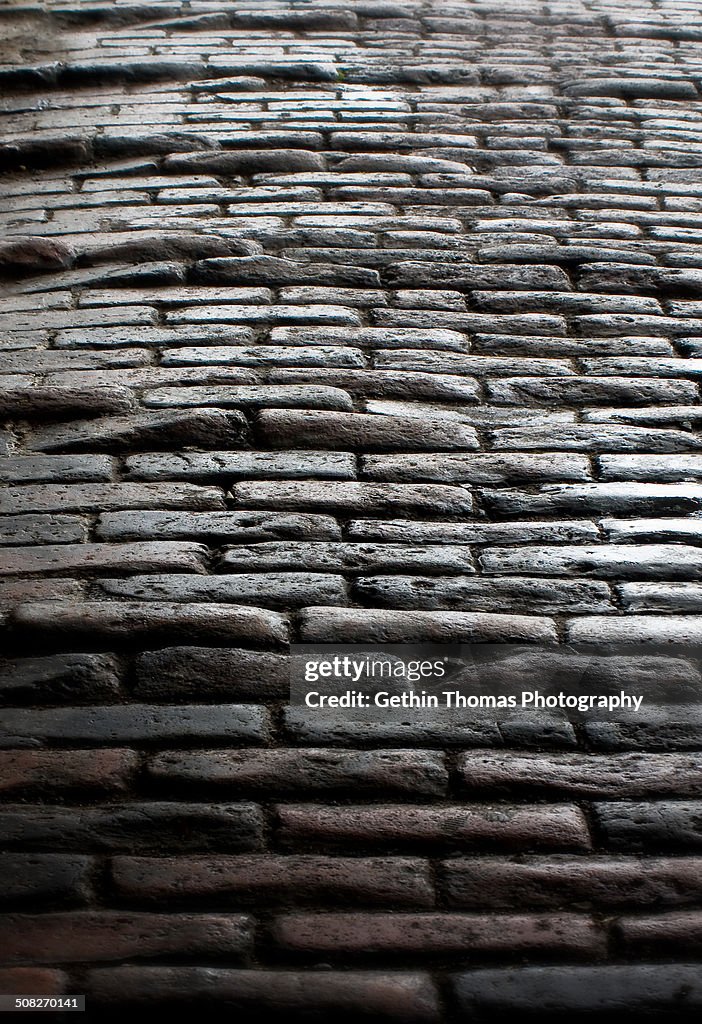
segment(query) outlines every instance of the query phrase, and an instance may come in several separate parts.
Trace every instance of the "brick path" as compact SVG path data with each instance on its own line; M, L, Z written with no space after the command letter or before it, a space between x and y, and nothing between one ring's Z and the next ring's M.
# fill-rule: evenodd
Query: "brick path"
M3 992L86 992L103 1017L123 1001L235 1006L235 1019L369 1019L411 1024L554 1012L701 1009L702 769L695 732L614 728L526 736L485 729L474 741L421 724L328 734L287 707L287 640L700 639L702 631L702 503L698 376L702 373L702 29L698 0L476 0L252 0L251 4L75 2L1 6L3 288L0 459L0 590L5 644L2 785Z

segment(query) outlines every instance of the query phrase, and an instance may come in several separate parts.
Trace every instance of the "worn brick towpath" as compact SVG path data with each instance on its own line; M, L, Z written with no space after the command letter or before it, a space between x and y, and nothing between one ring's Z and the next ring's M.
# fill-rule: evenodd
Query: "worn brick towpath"
M699 0L344 0L142 2L2 3L1 111L0 514L1 727L0 984L3 992L50 996L83 991L96 1018L178 1006L234 1018L423 1024L552 1016L693 1019L702 1007L702 735L693 728L465 728L416 719L331 730L287 704L290 641L698 641L702 636L702 405L702 24ZM661 662L658 673L694 670Z

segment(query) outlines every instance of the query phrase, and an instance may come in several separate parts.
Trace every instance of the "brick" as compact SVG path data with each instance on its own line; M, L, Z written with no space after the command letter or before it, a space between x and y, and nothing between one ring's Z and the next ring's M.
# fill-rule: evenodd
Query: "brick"
M286 571L307 569L311 571L322 572L409 571L413 569L425 572L469 573L474 570L469 546L457 546L432 545L421 548L397 544L360 544L337 542L269 542L247 546L241 545L225 548L219 567L225 571L268 570Z
M702 918L698 911L678 911L675 912L644 917L624 917L619 919L616 924L617 935L624 949L641 953L663 950L673 952L677 950L687 955L699 947L702 941Z
M0 413L5 417L56 417L78 414L98 416L108 413L127 413L133 406L134 400L130 391L125 388L113 386L104 386L98 389L74 387L12 386L9 381L0 398Z
M119 571L123 573L156 572L167 572L172 571L199 573L205 572L205 559L208 553L204 546L187 542L156 542L125 544L73 544L50 545L39 547L6 548L0 552L0 576L35 573L88 574Z
M79 905L87 903L91 897L94 863L91 857L54 854L36 854L6 853L0 855L0 866L3 878L3 889L0 898L4 905L14 906L38 904L47 909L55 905Z
M594 523L582 520L538 522L534 521L491 523L481 521L465 522L417 522L410 520L353 520L347 525L348 538L360 541L400 542L416 544L479 544L489 542L504 544L520 544L531 541L561 541L566 542L596 540L599 536Z
M255 851L261 848L262 818L259 807L250 803L218 803L142 802L135 801L125 804L105 804L88 807L5 805L0 813L0 820L7 845L27 848L84 853L117 851L127 853L134 851L157 852L175 843L184 852L218 848L224 851Z
M674 458L651 455L630 455L624 456L604 455L599 458L600 474L604 480L634 480L672 482L702 476L702 457L695 455L676 454Z
M88 701L95 699L106 699L118 695L120 684L118 663L112 656L104 654L59 654L2 661L0 665L0 688L4 697L16 700L31 700L41 703L69 700Z
M142 601L179 601L204 603L233 602L243 605L252 604L261 607L297 607L317 601L328 605L344 605L348 603L347 586L342 576L330 574L301 572L273 573L252 572L232 574L227 576L149 575L139 575L129 579L102 580L96 589L97 596L125 598Z
M635 906L644 908L694 905L698 901L700 887L699 860L693 857L645 857L600 855L580 858L563 854L558 855L504 859L493 857L454 858L444 862L441 869L449 906L481 910L487 907L507 911L523 906L542 908L579 907L625 908Z
M694 403L697 398L697 388L692 382L681 380L654 381L647 378L619 377L610 376L606 377L559 377L557 381L533 377L516 377L508 381L488 382L488 394L491 400L501 404L520 404L533 402L539 404L609 405L615 403L630 405L645 405L649 403L684 402Z
M613 542L641 541L645 542L686 541L694 543L702 537L702 521L693 517L685 518L668 517L663 519L651 518L627 519L602 519L600 524L605 536Z
M271 330L271 342L283 345L351 345L362 349L407 348L432 348L460 351L466 350L468 346L465 336L461 332L442 328L432 329L361 327L350 328L342 327L276 327Z
M331 516L268 512L221 512L209 513L129 512L106 512L98 518L96 534L99 539L113 541L151 538L170 539L191 539L244 543L264 542L288 539L340 539L340 528Z
M392 286L428 286L449 287L462 291L471 291L475 289L519 289L548 288L557 291L569 291L571 286L567 276L560 268L553 266L526 266L518 264L468 264L464 266L438 266L416 261L403 261L390 266L388 277Z
M537 578L515 577L508 579L489 579L483 576L472 578L462 576L435 579L427 576L379 575L358 578L352 591L360 600L376 607L429 610L444 609L487 612L521 612L526 607L535 612L550 614L557 614L566 610L573 613L589 613L614 611L609 589L605 583L576 580L541 580Z
M163 407L208 406L250 408L265 408L272 407L341 410L350 411L353 407L351 397L341 389L332 387L296 385L282 385L274 387L256 386L225 386L206 388L161 388L147 393L143 400L146 407Z
M697 644L702 636L702 625L699 616L692 615L642 616L628 615L624 617L606 618L599 616L584 616L580 619L574 619L567 622L566 631L569 642L582 643L610 643L614 642L659 644L657 643Z
M464 785L472 790L505 791L523 788L525 792L540 791L557 792L586 799L604 797L693 796L702 791L702 775L698 772L694 756L669 754L635 753L616 755L562 753L555 755L500 751L473 751L459 757L458 768Z
M125 465L127 478L146 480L162 480L189 479L212 482L228 480L239 477L250 478L282 478L355 479L356 473L355 460L353 454L342 452L226 452L219 451L215 453L153 454L135 455L127 458Z
M594 413L585 414L592 422L577 424L564 423L556 436L550 429L535 425L510 427L490 431L489 436L492 447L499 450L510 450L523 451L549 449L554 451L631 452L668 452L678 454L685 451L698 449L699 442L696 436L680 430L660 429L633 426L617 427L594 422Z
M444 642L458 643L539 641L544 642L555 639L554 627L550 619L531 616L451 612L439 613L431 612L381 611L357 609L308 608L302 613L301 634L304 641L315 643L334 642L338 643L375 642L385 643Z
M401 455L389 456L367 456L362 459L361 470L369 479L405 482L469 483L484 484L509 483L527 480L535 482L560 480L581 481L591 479L591 470L586 457L573 455L558 456L551 453L547 455L537 455L480 453L472 455L436 454L424 453L420 456Z
M94 482L99 481L108 482L113 478L112 461L107 456L84 456L26 456L4 459L0 463L0 482L5 483L62 482Z
M138 766L138 758L134 752L116 749L112 750L103 749L99 751L61 750L46 751L38 750L0 751L0 763L3 769L3 778L0 789L5 793L29 790L42 790L55 791L81 789L93 791L125 791L135 776ZM42 718L56 716L56 722L66 722L64 709L45 711L4 710L3 719L3 744L8 745L26 738L36 742L42 734ZM22 715L26 723L33 714L37 715L36 730L21 725ZM54 735L63 740L60 728L53 728Z
M171 700L181 697L194 699L217 698L256 700L287 697L289 690L289 668L287 658L283 655L232 648L186 647L172 647L160 650L146 651L137 656L135 666L136 672L135 695L150 700Z
M31 513L26 515L0 516L0 545L46 544L81 543L87 539L88 525L86 520L78 516L56 514L52 515L36 515Z
M137 1005L157 1005L165 1001L195 1000L202 1005L225 1005L235 1011L257 1014L294 1015L356 1019L361 1015L383 1022L395 1021L404 1024L437 1024L441 1018L436 990L429 976L420 972L344 971L239 970L182 966L176 967L123 967L90 971L86 986L89 998L99 1004L112 1006L126 1000Z
M375 369L370 373L366 370L321 367L312 369L283 368L271 370L270 380L286 385L292 382L318 381L337 386L358 397L411 399L422 398L439 401L474 403L479 400L480 392L477 382L471 378L446 373L418 372Z
M324 160L319 154L301 149L280 149L264 147L257 150L238 149L232 152L220 152L206 153L198 152L174 154L165 158L163 167L167 174L182 173L243 174L253 174L265 172L288 172L325 170ZM312 135L309 143L316 141Z
M419 858L331 857L308 855L240 855L236 856L214 856L153 858L121 856L114 858L112 865L113 884L121 894L131 899L146 900L224 898L244 903L277 903L291 899L298 903L317 903L321 900L344 904L432 907L434 897L428 862Z
M265 712L257 705L189 705L169 706L138 704L112 706L93 706L89 708L59 708L43 711L8 709L3 713L2 729L6 738L15 739L31 738L47 740L66 739L83 742L170 742L190 736L201 738L228 738L255 742L264 739L267 721Z
M102 910L97 911L59 912L48 915L5 915L2 922L5 938L0 945L0 953L7 964L30 960L41 963L93 962L179 955L186 953L202 956L243 956L251 945L251 921L244 915L131 913Z
M592 1014L613 1013L627 1015L695 1012L702 1003L702 989L697 965L688 964L655 964L637 963L588 966L556 966L479 969L456 975L454 980L455 992L460 1010L465 1013L520 1014L536 1013L553 1018L562 1013Z
M148 509L221 510L225 506L220 488L197 486L193 484L125 483L114 484L36 485L7 488L0 497L0 513L9 514L32 512L93 512L123 509Z
M435 485L375 484L363 482L259 482L241 482L233 488L232 495L235 502L240 508L322 512L345 514L378 514L382 515L407 514L449 515L470 513L473 507L471 494L466 489Z
M596 820L608 845L613 849L635 852L659 850L666 853L676 850L697 850L702 844L702 837L700 811L702 804L698 801L678 801L634 802L623 801L609 803L603 802L594 804Z
M417 434L415 421L411 418L370 416L357 413L326 413L265 410L261 413L258 426L263 440L275 447L302 446L312 443L338 448L393 450L474 449L479 445L473 428L438 420L424 424L421 437Z
M482 570L487 574L530 574L550 576L577 575L619 579L623 578L698 579L702 574L702 552L692 546L603 544L591 547L562 546L558 547L485 548L480 555Z
M499 515L536 515L568 512L581 515L643 514L649 512L672 514L697 511L702 501L702 488L692 484L593 483L585 484L544 485L537 494L521 491L484 491L483 496L489 509Z
M497 915L430 913L398 914L368 913L333 913L318 914L297 912L278 917L273 924L273 938L285 950L323 953L329 956L348 954L374 956L381 953L441 955L469 951L476 953L533 952L557 951L561 954L578 957L588 957L603 951L603 939L594 923L585 916L573 914L551 915Z
M446 792L447 776L441 755L428 751L393 750L347 751L314 748L302 750L291 749L231 751L166 752L154 757L148 767L150 778L163 784L216 785L237 789L277 792L340 792L349 791L414 793L437 796Z
M196 281L280 286L305 283L326 286L378 287L381 283L377 271L360 267L311 263L298 264L293 261L267 255L260 256L208 259L194 263L193 272ZM303 205L302 213L307 212Z
M205 639L244 640L257 644L282 644L287 637L286 620L279 614L261 609L200 603L130 602L85 601L77 604L54 601L23 604L15 609L12 620L20 630L31 630L48 635L55 634L92 635L125 639L140 634L155 638L181 638L185 629L192 640Z
M486 720L470 721L461 720L436 712L430 717L401 718L397 716L380 717L376 715L348 717L345 713L323 713L295 706L285 709L284 718L285 729L293 742L315 747L328 746L351 748L370 742L379 746L398 745L403 747L444 749L448 748L499 745L504 741L495 723ZM571 730L560 730L557 745L574 746L574 737ZM553 738L554 730L540 729L539 741L547 744L546 731ZM505 736L510 732L509 726L503 728Z
M471 804L467 807L428 807L408 805L389 805L332 807L290 804L277 806L281 841L288 843L302 842L308 849L311 842L362 844L390 844L393 848L404 844L438 844L460 849L477 844L518 850L527 848L587 850L590 844L586 823L578 808L567 804L520 807L504 804L488 806Z
M171 448L189 445L220 445L224 447L237 447L244 439L247 432L247 421L240 412L209 409L182 412L146 413L128 417L106 418L93 422L75 421L67 425L50 426L33 432L29 444L30 450L50 452L109 451L121 452L149 448Z

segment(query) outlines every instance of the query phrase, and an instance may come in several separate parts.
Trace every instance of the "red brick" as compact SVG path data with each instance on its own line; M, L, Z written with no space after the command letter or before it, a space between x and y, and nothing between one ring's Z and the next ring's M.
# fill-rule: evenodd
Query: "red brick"
M544 857L529 857L511 860L490 857L461 858L445 861L441 868L447 901L450 906L478 909L492 908L506 910L517 907L554 908L566 905L571 908L632 906L675 906L698 903L702 897L702 859L693 857L666 857L650 858L601 856L576 859L566 854Z
M616 929L623 945L627 952L637 954L648 952L656 956L661 954L677 952L686 956L691 956L702 949L702 911L691 910L665 914L622 918L617 923Z
M121 913L110 911L84 911L37 915L10 915L0 918L0 956L5 963L69 963L184 954L210 956L242 954L248 949L250 942L250 923L248 918L240 915L228 916L221 915L181 914L176 915Z
M513 794L518 787L528 791L544 790L564 793L582 798L593 797L613 798L658 795L700 795L702 791L702 762L697 754L634 752L615 755L571 753L546 754L542 752L500 751L469 751L459 758L459 768L465 785L471 789L502 790Z
M517 849L589 849L590 841L587 825L581 811L573 804L528 806L504 805L475 805L440 807L407 805L355 806L336 807L294 804L277 806L281 840L291 843L300 842L307 844L311 841L358 844L371 843L395 846L409 844L436 844L461 848L476 844Z
M400 972L313 971L263 970L250 971L196 967L126 967L89 971L86 990L89 999L110 1005L126 1002L153 1005L168 1001L193 1000L200 1006L225 1002L228 1010L254 1012L259 1021L269 1012L274 1020L285 1020L287 1014L310 1014L313 1020L334 1020L339 1013L346 1020L396 1021L400 1024L436 1024L441 1018L436 989L427 974Z
M436 913L413 914L355 913L334 913L314 914L290 913L278 919L273 928L274 939L285 949L309 952L367 954L389 953L438 955L456 952L556 952L564 956L590 956L604 951L604 938L591 918L572 914L550 915L476 915Z
M283 900L304 903L326 901L357 904L431 907L434 901L433 886L428 861L417 858L386 858L264 855L260 856L212 856L155 858L145 857L115 857L112 869L113 880L118 891L131 899L162 900L209 897L229 898L237 902L277 902Z
M132 751L120 749L80 750L22 750L0 751L0 791L7 792L26 789L41 789L57 790L79 788L102 790L125 790L136 771L139 763L138 755Z

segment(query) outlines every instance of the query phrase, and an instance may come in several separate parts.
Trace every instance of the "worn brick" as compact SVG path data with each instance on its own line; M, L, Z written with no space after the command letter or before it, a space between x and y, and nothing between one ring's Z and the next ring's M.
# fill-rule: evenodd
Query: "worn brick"
M208 550L202 545L185 542L171 541L165 542L153 541L127 544L66 544L35 547L7 548L0 551L0 576L37 573L67 575L74 573L85 574L108 572L133 573L174 571L200 573L205 572L204 565Z
M311 841L350 845L387 844L393 846L412 844L433 844L461 848L479 843L498 848L589 849L590 841L586 824L581 812L573 805L566 804L519 807L508 804L430 807L403 805L348 806L337 807L289 804L277 806L281 839L288 843L300 842L308 846Z
M554 1019L563 1013L635 1015L697 1012L702 1000L702 989L697 964L603 964L595 966L557 966L475 969L456 976L454 982L459 1007L464 1013L513 1014L534 1014Z
M659 906L666 907L693 905L698 901L700 888L699 861L696 857L648 857L599 855L581 859L561 854L505 859L490 857L455 858L443 862L441 870L449 906L479 910L487 907L509 911L515 907L558 908L564 905L581 909L592 907L614 908Z
M159 650L145 651L137 656L135 694L150 700L170 700L181 697L200 699L217 697L255 700L287 696L289 688L289 671L287 658L283 655L235 648L171 647Z
M3 778L0 788L5 794L27 790L39 791L43 789L53 791L80 789L92 791L126 791L138 768L138 756L132 751L103 749L99 751L76 750L46 751L38 750L0 751L0 763L3 769ZM5 709L3 716L2 742L6 746L26 737L36 742L43 736L42 716L51 718L55 715L58 722L65 721L63 709L47 711L30 711ZM17 721L23 716L26 723L36 713L37 725L35 731ZM63 738L60 728L53 728L54 735ZM111 738L106 732L105 739Z
M181 965L177 967L123 967L90 971L86 986L89 998L99 1005L113 1006L126 1000L137 1005L157 1005L165 1001L195 1000L199 1005L223 1005L243 1013L328 1017L351 1020L364 1016L380 1021L407 1024L438 1024L440 1017L438 994L431 978L421 972L345 971L238 970Z
M129 456L125 463L127 478L138 480L192 480L213 482L241 478L276 478L355 479L356 469L354 456L350 453L340 452L228 452L219 451L211 453L146 454Z
M273 928L274 939L282 948L296 951L323 953L330 956L349 953L370 956L391 953L406 955L426 954L439 955L470 951L477 953L554 951L567 956L588 957L602 951L605 943L595 924L585 916L573 914L551 915L497 915L430 913L413 914L351 913L332 913L318 914L297 912L284 915L276 919Z
M29 996L54 996L68 993L68 976L62 971L54 969L35 967L9 967L0 969L0 993L10 995L16 994L20 992Z
M88 902L92 894L92 883L94 872L94 863L91 857L77 855L5 853L0 855L0 866L2 870L3 888L0 898L5 906L15 906L37 904L46 909L58 904L67 905L80 905Z
M149 512L105 512L98 519L96 534L100 540L114 541L157 538L162 539L189 539L244 543L305 539L340 539L340 530L335 518L323 515L264 512L182 512L175 514L163 511Z
M6 915L3 920L4 939L0 944L0 954L8 965L29 960L41 963L89 962L170 956L186 953L202 956L241 956L248 951L251 943L251 923L247 916L214 914L168 914L132 913L101 910L96 911L58 912L48 915Z
M243 903L276 903L292 899L296 903L313 903L323 900L353 904L431 907L434 897L428 862L419 858L331 857L308 855L241 855L232 857L216 856L153 858L119 856L112 861L112 879L118 891L129 898L144 900L222 898Z
M120 452L150 448L176 448L186 445L204 445L219 444L223 447L236 447L246 440L247 426L246 418L238 411L225 412L216 408L182 412L148 413L116 418L106 417L96 421L75 421L69 424L46 427L33 432L29 445L32 450L50 452L93 451L109 451Z
M235 502L239 507L254 509L288 509L292 511L308 511L347 514L422 514L427 515L445 514L452 515L470 512L473 506L471 494L463 488L433 485L378 484L362 482L259 482L241 482L233 488L232 494Z
M126 639L141 634L156 638L181 638L185 629L190 639L246 640L256 644L281 644L287 639L286 622L282 615L262 609L201 603L167 603L159 601L131 602L86 601L74 604L54 601L23 604L14 610L13 621L19 629L50 635L91 635Z
M38 703L50 703L66 700L86 701L113 697L118 694L120 683L118 662L112 656L103 654L66 654L61 653L40 657L29 657L13 660L3 660L0 664L0 689L5 699L22 700L32 700Z
M87 539L88 525L86 520L78 516L56 514L52 515L39 515L30 513L26 515L0 516L0 545L62 544L81 543Z
M79 852L142 851L157 852L174 844L185 852L219 848L225 851L253 851L261 848L262 818L259 807L250 803L219 803L133 802L123 804L106 804L87 807L5 805L0 813L0 821L7 846L21 845L25 849Z
M460 642L464 643L489 642L549 641L555 639L554 625L550 619L533 616L450 612L441 613L416 611L380 611L356 609L308 608L302 614L301 630L303 641L317 643L332 642L343 643L366 642L396 643L429 642Z
M446 791L447 777L441 755L427 751L392 750L378 751L345 751L325 749L278 749L262 751L210 751L185 753L171 752L161 754L152 759L148 769L152 778L170 786L178 782L190 785L218 785L234 789L277 792L342 791L393 792L440 795Z
M252 604L261 607L297 607L316 602L332 605L344 605L348 603L347 587L343 577L325 573L292 572L280 573L235 573L227 576L194 576L170 574L158 575L139 575L129 579L106 579L96 585L97 596L125 598L142 601L183 601L207 603L234 602L244 605Z
M220 510L224 508L223 494L219 488L198 486L186 483L170 484L148 483L113 483L115 484L34 485L7 488L0 496L0 513L9 514L32 512L93 512L121 509L147 509Z
M447 423L441 420L425 423L421 436L416 432L416 422L412 418L376 416L353 413L281 412L271 410L261 412L258 426L263 440L275 447L302 446L313 443L338 448L394 450L471 449L479 447L474 429L461 424Z

